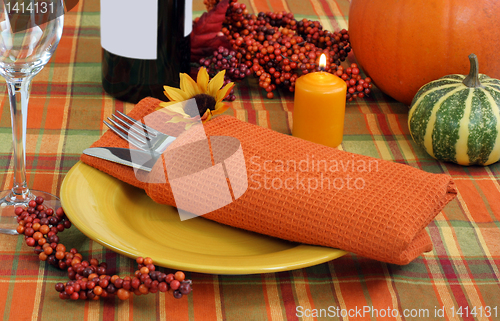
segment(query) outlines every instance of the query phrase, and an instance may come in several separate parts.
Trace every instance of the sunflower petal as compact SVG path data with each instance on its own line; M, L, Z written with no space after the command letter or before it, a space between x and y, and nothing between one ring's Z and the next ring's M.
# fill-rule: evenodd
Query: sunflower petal
M235 85L232 81L231 83L229 83L217 92L216 99L217 102L221 102L222 100L228 96L231 90L234 86Z
M207 71L205 67L201 67L198 72L197 78L197 82L198 86L202 93L206 93L207 91L209 80L209 76Z
M166 101L159 103L157 108L156 106L156 110L162 109L164 107L171 106L169 105L177 104L177 102L175 101Z
M202 121L204 121L209 117L211 113L209 109L207 109L201 118Z
M224 81L225 70L221 70L217 75L211 79L208 85L207 94L211 95L212 97L216 98L217 92L223 85Z
M188 118L180 116L174 116L168 121L166 122L173 123L185 123L198 122L198 120L190 118Z
M224 113L224 112L230 107L225 104L220 102L216 104L215 108L216 109L211 112L212 115L216 115Z
M180 75L180 89L185 92L190 96L188 97L193 97L201 93L201 92L197 84L188 74L182 73Z
M179 103L174 101L170 101L168 102L163 102L158 105L158 107L156 107L156 110L161 110L166 107L170 106L174 104L175 104Z
M204 123L208 121L212 118L212 113L208 112L210 113L207 113L205 118L202 117L202 123Z
M202 120L204 116L205 117L208 112L209 114L210 110L207 108L203 114L203 116L201 116L201 118Z
M189 115L185 113L184 109L184 105L183 103L175 102L171 102L167 103L162 103L158 105L163 107L163 108L158 110L165 113L169 115L181 115L184 117L190 117Z
M188 99L191 98L187 93L177 88L166 86L164 86L165 91L165 95L172 101L183 101Z

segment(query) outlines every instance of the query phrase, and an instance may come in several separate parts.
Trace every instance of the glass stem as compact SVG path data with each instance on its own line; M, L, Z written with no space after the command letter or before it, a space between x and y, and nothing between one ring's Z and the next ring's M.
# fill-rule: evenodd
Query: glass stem
M25 152L28 104L31 86L31 81L32 77L28 77L7 81L10 104L12 131L13 139L14 173L13 186L10 198L12 202L20 203L25 202L32 197L26 181L26 154Z

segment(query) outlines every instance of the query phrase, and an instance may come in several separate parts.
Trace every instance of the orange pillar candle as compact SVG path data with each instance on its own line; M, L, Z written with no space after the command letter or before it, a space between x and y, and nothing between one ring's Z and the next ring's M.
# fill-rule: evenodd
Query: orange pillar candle
M293 118L293 128L292 132L293 136L317 143L332 147L337 147L342 142L343 134L345 110L346 94L347 87L345 81L336 76L326 72L321 71L311 73L304 75L297 79L295 87L295 92ZM320 68L324 68L326 64L326 58L323 54L320 60Z

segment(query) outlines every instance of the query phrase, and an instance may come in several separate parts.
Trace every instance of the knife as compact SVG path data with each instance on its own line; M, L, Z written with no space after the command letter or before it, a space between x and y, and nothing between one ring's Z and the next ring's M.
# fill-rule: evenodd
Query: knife
M161 155L161 154L151 151L145 151L132 149L112 147L95 147L93 148L88 148L83 151L84 154L106 160L150 172L157 160Z

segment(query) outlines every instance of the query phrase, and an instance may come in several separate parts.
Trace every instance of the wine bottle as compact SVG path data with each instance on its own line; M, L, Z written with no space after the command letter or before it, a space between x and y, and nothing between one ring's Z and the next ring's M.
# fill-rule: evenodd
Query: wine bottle
M148 96L166 100L163 85L179 87L179 72L189 73L190 63L190 35L192 28L192 0L101 0L101 35L102 57L102 82L104 90L112 96L121 100L136 103L141 99Z

